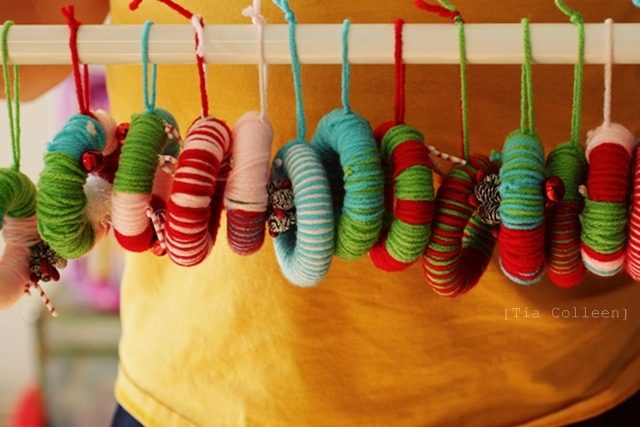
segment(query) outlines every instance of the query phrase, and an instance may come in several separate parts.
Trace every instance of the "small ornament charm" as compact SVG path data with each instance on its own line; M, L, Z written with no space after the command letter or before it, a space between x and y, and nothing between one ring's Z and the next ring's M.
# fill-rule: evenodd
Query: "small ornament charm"
M562 201L565 195L565 188L563 180L557 176L551 176L546 180L545 185L545 189L546 199L545 206L548 210L556 203Z
M83 168L86 172L91 173L100 170L104 165L104 156L101 151L96 151L90 150L92 151L87 151L82 154L82 164Z
M31 251L29 264L31 272L30 278L33 283L41 282L57 281L60 277L59 269L65 268L67 264L67 260L62 257L56 252L44 241L41 241L29 249Z
M492 225L498 225L501 221L499 213L499 209L501 198L498 188L501 182L498 174L490 174L485 176L477 175L478 179L482 178L474 189L474 194L470 196L469 201L470 205L477 207L477 211L480 218L485 224Z
M119 125L118 126L116 130L116 138L118 142L121 145L123 145L129 130L130 124L125 122Z
M274 238L290 229L296 222L296 216L293 191L291 181L287 179L285 180L273 180L269 182L268 187L269 198L268 199L267 222L269 230L269 234Z

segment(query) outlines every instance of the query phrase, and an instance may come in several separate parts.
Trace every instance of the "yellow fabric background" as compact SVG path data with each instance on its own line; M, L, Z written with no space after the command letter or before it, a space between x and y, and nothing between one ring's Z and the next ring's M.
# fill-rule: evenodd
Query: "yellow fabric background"
M599 414L635 392L640 387L640 286L622 274L612 279L589 277L575 289L558 289L546 279L528 288L507 281L497 267L497 255L479 285L464 297L450 301L437 296L424 281L419 263L401 274L378 271L367 257L353 263L334 259L328 278L315 288L301 289L283 280L268 237L261 252L246 258L231 253L222 232L210 258L197 268L183 268L149 254L129 256L122 291L121 369L116 388L117 400L146 426L398 426L439 425L462 426L561 425ZM501 147L507 134L519 126L520 66L468 66L471 151L486 154ZM458 66L408 65L406 122L422 129L428 142L456 155L459 151L459 71ZM548 150L570 137L573 66L534 65L536 128ZM339 23L346 17L357 23L389 22L400 16L409 23L446 22L414 8L413 2L290 0L299 23ZM240 114L259 107L257 66L209 65L211 111L232 126ZM351 105L375 126L393 117L393 66L352 66ZM159 66L157 105L174 113L184 131L200 111L195 66ZM568 22L551 1L459 1L455 2L467 22L517 22L526 15L534 22ZM308 66L301 68L309 138L321 116L340 106L340 66ZM275 128L274 150L295 136L295 109L290 66L270 66L269 113ZM107 73L114 117L121 122L143 109L140 66L111 66ZM614 66L613 118L639 136L640 67ZM112 0L113 23L186 23L181 17L155 1L146 0L137 12L129 12L126 1ZM605 19L640 22L640 12L628 1L584 1L567 2L582 12L587 22L601 22ZM586 65L582 135L602 123L602 65ZM180 4L203 15L207 24L250 22L239 13L251 0L200 1L184 0ZM567 309L626 310L627 319L558 319L551 316L553 308ZM262 9L269 23L284 23L282 12L267 0ZM505 311L512 317L514 308L521 308L520 318L505 319ZM522 318L525 309L531 316L536 309L541 318Z

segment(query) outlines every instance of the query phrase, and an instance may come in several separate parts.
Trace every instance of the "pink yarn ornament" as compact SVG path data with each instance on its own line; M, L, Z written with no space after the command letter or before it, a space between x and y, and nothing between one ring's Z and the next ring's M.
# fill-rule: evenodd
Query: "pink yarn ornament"
M225 189L224 202L227 212L227 235L229 245L234 252L241 255L249 255L259 250L264 242L267 205L268 200L267 183L269 172L270 152L273 135L273 130L270 121L256 112L248 112L239 119L233 130L234 149L231 155L231 162L233 166Z

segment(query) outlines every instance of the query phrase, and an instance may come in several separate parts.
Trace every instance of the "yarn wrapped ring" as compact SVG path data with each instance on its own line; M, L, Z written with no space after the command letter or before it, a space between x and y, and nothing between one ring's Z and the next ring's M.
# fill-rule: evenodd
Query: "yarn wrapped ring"
M116 122L106 112L98 111L93 114L95 118L88 115L78 114L71 116L62 129L48 145L44 160L44 167L39 177L37 201L37 222L40 235L58 254L67 259L75 259L86 255L108 230L109 207L111 184L97 175L91 178L90 173L97 172L105 157L115 152L120 147L116 135Z
M621 270L626 256L625 247L627 239L628 211L631 165L635 141L632 134L624 127L618 124L612 123L608 127L601 126L588 134L586 152L589 169L586 187L581 187L581 192L585 199L585 206L581 216L582 225L581 244L581 251L584 264L590 271L602 276L611 276Z
M111 200L112 204L112 222L116 239L124 249L134 252L141 252L154 248L154 254L163 255L162 247L158 248L156 244L164 245L164 238L153 218L157 213L163 214L173 179L174 159L178 157L180 146L179 128L171 114L161 108L132 116L130 127L122 148L119 166L115 176ZM163 155L168 156L168 161L158 161Z
M211 116L195 119L187 133L182 152L179 157L167 206L165 230L167 253L176 264L183 266L193 266L202 262L210 252L215 242L222 212L224 188L229 168L228 157L232 143L231 132L225 123Z
M291 228L278 234L273 240L277 259L286 278L294 284L305 287L313 286L322 281L327 274L332 260L335 240L335 223L329 182L318 154L309 144L298 138L284 145L277 153L272 163L271 176L272 181L290 180L293 193L293 202L295 206L296 222Z
M37 228L36 211L36 187L26 175L8 168L2 168L0 172L0 186L4 191L0 192L0 225L5 243L4 251L0 260L0 311L13 305L23 294L26 284L30 283L30 261L31 247L41 241Z
M535 133L516 130L508 136L503 147L499 191L501 198L499 211L502 224L499 239L500 265L504 274L514 282L525 285L532 284L540 280L545 271L545 255L544 251L545 237L544 224L546 199L544 191L546 178L544 163L544 147Z
M270 148L273 136L273 128L267 117L262 118L258 112L248 112L238 119L233 130L234 149L231 154L231 161L233 167L228 178L224 198L227 215L227 237L230 248L236 253L242 255L250 255L260 249L264 243L266 214L268 201L267 182L269 175Z
M322 118L311 141L311 145L318 153L327 175L332 193L334 209L337 225L335 255L345 260L355 260L368 252L378 239L382 225L382 219L384 212L384 175L381 167L378 147L369 123L358 114L341 108L333 111Z
M626 272L636 281L640 281L640 145L636 145L635 150L635 161L634 163L631 206L631 212L629 222L629 234L627 246L627 251L625 265Z
M581 282L585 273L585 268L580 251L581 242L580 235L581 231L580 214L584 206L584 199L579 192L579 186L585 181L588 167L583 148L570 142L566 142L557 146L549 153L546 163L546 170L547 176L558 176L564 184L565 193L563 198L550 206L547 211L545 220L547 269L547 274L553 283L564 288L574 286Z
M489 264L496 241L492 232L493 226L483 222L475 207L470 202L475 188L485 176L498 173L499 164L482 155L471 155L466 165L455 165L446 175L437 191L435 203L435 211L432 227L431 237L423 256L423 272L426 280L436 293L442 296L452 298L459 296L471 290L478 282Z
M388 229L384 231L369 253L374 265L386 271L401 271L413 264L423 252L431 235L431 223L434 213L434 192L432 170L432 163L428 148L424 144L424 138L421 132L411 126L388 123L377 128L375 134L379 143L386 181L385 186L385 206L387 214L392 217Z

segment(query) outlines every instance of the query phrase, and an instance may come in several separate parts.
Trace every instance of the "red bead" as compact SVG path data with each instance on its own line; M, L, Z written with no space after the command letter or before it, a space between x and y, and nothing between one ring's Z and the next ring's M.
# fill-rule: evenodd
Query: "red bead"
M291 188L292 186L291 180L289 179L284 179L279 186L279 189L284 189Z
M280 219L281 219L285 218L286 214L286 213L283 209L279 208L276 208L272 211L274 211L276 217Z
M272 238L276 238L279 234L278 232L271 230L269 230L269 234Z
M160 245L160 241L156 240L152 245L150 249L153 254L157 256L164 256L166 253L166 248L163 248L161 244Z
M40 262L40 268L42 272L42 275L47 278L52 276L52 268L48 262L46 260L42 259Z
M123 144L125 140L129 130L130 124L128 123L122 123L117 127L116 132L116 138L121 145Z
M557 176L551 176L546 180L545 185L546 196L549 201L554 203L559 202L564 198L565 192L565 188L563 180Z
M482 169L478 169L475 177L475 181L476 183L480 183L484 180L486 176L486 172Z
M93 172L103 167L104 163L104 158L103 154L99 151L88 151L82 154L82 165L85 171L89 172Z

